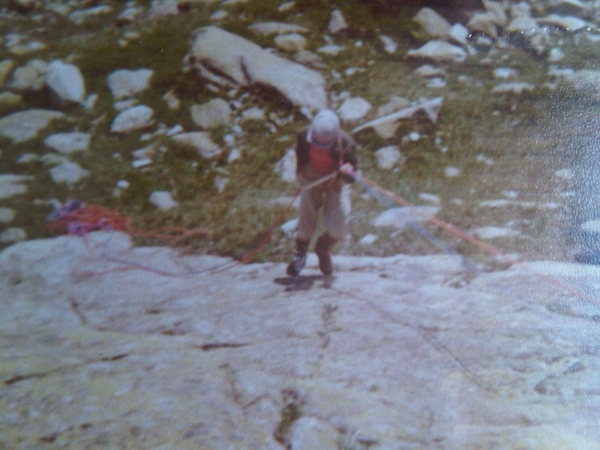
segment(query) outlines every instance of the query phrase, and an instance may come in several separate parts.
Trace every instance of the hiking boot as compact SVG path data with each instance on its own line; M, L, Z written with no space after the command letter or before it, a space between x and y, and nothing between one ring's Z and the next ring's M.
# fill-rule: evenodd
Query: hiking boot
M315 253L317 254L319 262L319 267L321 271L324 275L331 275L333 271L333 266L330 251L332 247L336 240L327 233L326 233L317 240L315 249Z
M308 249L309 241L305 241L297 238L296 243L296 249L294 253L294 257L287 267L286 273L291 276L297 276L301 271L304 267L306 262L306 254Z

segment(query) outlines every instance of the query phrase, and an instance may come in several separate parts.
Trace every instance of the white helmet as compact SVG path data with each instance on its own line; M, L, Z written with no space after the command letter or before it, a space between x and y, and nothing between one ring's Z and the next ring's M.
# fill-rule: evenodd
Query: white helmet
M327 149L333 146L337 140L340 134L340 122L338 117L333 111L326 109L319 112L313 119L307 135L307 139L309 143L319 148Z

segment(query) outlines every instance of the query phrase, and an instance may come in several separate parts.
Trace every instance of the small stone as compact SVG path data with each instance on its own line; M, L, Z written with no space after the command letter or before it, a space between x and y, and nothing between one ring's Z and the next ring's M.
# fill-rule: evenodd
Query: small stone
M407 158L402 155L400 149L396 146L392 145L381 148L375 152L376 158L378 163L378 167L385 170L392 169L394 166L403 164Z
M214 12L209 16L209 20L216 21L225 19L229 15L227 11L223 10L218 10Z
M317 49L318 52L329 55L334 56L338 55L344 48L345 47L333 44L328 44Z
M179 143L193 147L203 158L210 159L221 154L222 150L217 144L212 141L209 133L205 132L191 132L187 133L182 133L173 137L172 139Z
M502 83L493 88L491 92L495 94L505 94L509 93L516 94L521 94L526 91L533 91L535 88L535 86L529 83L523 82L513 82L511 83Z
M378 238L378 236L370 233L364 236L358 241L361 245L365 246L373 244Z
M36 91L41 89L45 84L45 79L48 68L48 63L42 60L35 59L28 62L25 67L20 67L14 70L11 83L10 84L10 88L18 91L23 91L31 89Z
M551 62L558 62L565 58L565 54L560 48L556 47L555 47L550 50L548 57L548 61Z
M332 13L328 28L330 33L335 34L345 30L349 27L341 11L337 9L332 12Z
M89 175L89 171L84 169L76 163L68 161L65 161L49 170L52 180L58 183L63 182L67 184L67 185L71 185L75 183L85 177Z
M416 22L432 37L443 37L449 34L451 27L450 23L433 9L425 7L421 9L417 15L412 20Z
M296 232L298 223L298 219L297 218L286 222L280 226L280 228L286 236L293 238L297 237L296 236Z
M384 116L395 112L401 110L410 106L411 102L406 98L394 95L391 98L389 102L384 105L381 105L377 110L377 116Z
M37 136L38 132L47 127L52 120L58 119L64 117L63 113L55 111L43 110L38 110L34 109L11 114L0 119L0 134L9 138L14 142L24 142Z
M151 203L155 205L158 209L162 211L166 211L174 208L178 206L178 203L172 198L172 194L167 191L155 191L150 195L149 200Z
M493 73L495 78L502 79L507 79L516 77L518 75L518 71L514 69L510 68L503 67L499 67L499 68L494 69Z
M308 33L309 29L298 25L276 22L264 22L251 25L249 29L255 33L262 35L282 34L297 33Z
M30 178L22 175L6 174L2 174L0 177L0 199L7 198L27 192L27 185L21 184Z
M228 103L224 99L216 98L206 103L198 105L194 105L190 107L190 112L194 123L200 127L208 129L223 126L227 126L231 125L231 109Z
M449 33L448 38L450 42L458 44L464 47L468 46L468 40L470 33L468 29L463 24L457 23L452 26Z
M61 103L74 103L83 104L85 97L85 89L83 77L78 67L72 64L65 63L59 60L54 60L48 66L48 70L46 76L46 83L51 90L55 93Z
M114 10L110 6L104 5L94 7L90 8L73 12L68 15L69 20L78 25L83 24L83 22L89 18L110 13Z
M68 154L77 151L83 151L88 149L89 147L91 135L87 133L77 132L70 133L59 133L48 136L44 141L45 144L61 153Z
M466 52L461 48L443 41L431 41L417 49L408 51L407 56L414 58L421 58L441 63L461 63L465 61L467 56Z
M13 68L15 64L14 61L10 60L2 60L4 61L0 61L0 87L3 85L10 72Z
M420 133L413 131L408 136L409 140L413 142L417 142L421 137Z
M107 81L109 88L116 100L130 97L148 88L150 83L150 79L153 74L153 71L149 69L139 69L137 70L118 70L113 72L108 76Z
M217 176L215 179L214 183L217 190L220 194L224 190L229 181L229 179L230 178Z
M266 121L266 116L264 110L258 107L253 107L243 111L241 115L241 122L254 121Z
M27 234L23 229L19 228L8 228L0 234L0 242L8 243L13 242L19 242L27 240Z
M111 132L120 133L126 133L149 127L153 122L152 118L153 114L153 110L149 107L145 105L139 105L123 111L116 116L111 126Z
M288 12L294 8L295 6L295 2L293 1L289 2L287 2L280 5L277 9L278 12L283 13Z
M23 100L21 95L15 94L11 92L4 92L0 93L0 106L13 107L19 105L22 101Z
M299 34L296 33L292 34L280 35L275 37L274 42L277 48L284 51L293 52L299 52L305 50L307 43L307 39Z
M413 207L404 207L392 208L387 210L375 218L373 225L377 227L391 227L399 229L404 229L408 227L411 222L423 222L428 220L435 216L439 211L439 207L427 206L417 206Z
M495 227L491 226L487 226L485 227L480 227L472 230L473 235L481 239L493 239L505 237L514 237L520 234L518 231L508 228Z
M134 106L138 104L138 100L134 99L126 99L128 100L123 100L113 103L113 108L118 111L121 111Z
M437 206L439 206L441 203L440 197L436 195L427 193L420 193L418 197L419 197L419 199Z
M128 181L124 180L119 180L116 184L117 188L122 189L127 189L130 185L130 183Z
M168 92L162 97L165 102L166 102L168 107L172 110L176 110L180 107L181 101L176 97L175 93L172 90Z
M467 24L467 28L474 33L481 33L495 40L498 36L498 31L497 24L495 20L493 15L487 12L484 13L480 12L476 12Z
M351 121L358 120L364 117L371 110L372 106L368 101L360 97L356 97L345 100L338 110L339 115L342 120L347 121Z
M0 223L6 224L11 222L14 218L16 216L16 212L12 209L4 207L0 207Z
M392 54L396 51L398 46L396 42L390 37L381 34L380 39L384 45L384 49L387 53Z
M449 166L445 168L444 172L445 176L449 178L461 176L462 172L458 167Z

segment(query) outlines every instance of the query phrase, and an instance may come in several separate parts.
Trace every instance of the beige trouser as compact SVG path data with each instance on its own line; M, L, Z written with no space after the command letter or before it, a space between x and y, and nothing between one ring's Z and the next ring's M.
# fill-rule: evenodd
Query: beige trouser
M344 237L345 233L346 217L341 204L341 189L344 183L340 180L334 179L330 181L314 187L302 193L300 199L298 230L298 238L305 241L309 241L314 234L316 229L320 211L322 208L323 220L323 226L332 238L339 240ZM307 178L301 176L297 177L302 187L318 178L313 177Z

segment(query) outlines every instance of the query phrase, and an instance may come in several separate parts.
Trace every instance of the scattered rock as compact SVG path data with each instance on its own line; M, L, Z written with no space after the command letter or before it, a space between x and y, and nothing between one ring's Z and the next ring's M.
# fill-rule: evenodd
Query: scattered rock
M48 66L48 70L46 74L46 84L54 93L58 97L59 104L70 103L82 104L85 99L85 89L83 77L78 67L72 64L65 63L59 60L54 60Z
M377 241L378 237L377 235L370 233L361 238L359 241L359 244L366 246L370 245Z
M169 91L162 97L168 105L169 109L173 110L177 110L180 106L181 102L176 96L174 91Z
M68 154L77 151L86 151L89 147L91 135L87 133L77 132L72 132L70 133L58 133L48 136L44 141L45 144L50 147L61 153Z
M276 36L274 40L276 47L281 50L291 52L300 52L305 50L307 43L307 39L301 35L296 33L291 34L280 35Z
M153 122L152 117L154 113L152 109L145 105L139 105L127 109L119 113L115 118L111 126L111 132L118 133L127 133L149 127Z
M186 66L195 68L199 75L209 81L224 85L230 84L231 79L241 86L267 86L277 91L295 105L321 109L327 107L327 100L325 80L319 73L303 66L274 55L255 44L236 35L215 27L206 27L199 30L195 36L192 49L185 59Z
M555 26L571 32L576 32L582 29L589 27L589 24L585 21L576 17L568 16L559 16L554 14L543 18L536 19L538 23L543 24L553 25Z
M409 107L399 111L379 118L362 125L352 130L352 135L369 128L373 128L380 136L387 139L393 137L402 120L410 119L417 114L424 113L428 119L434 123L438 120L436 119L443 102L443 97L438 97L431 99L426 99L414 106Z
M296 62L311 67L322 69L327 67L320 56L312 52L305 50L296 53L294 58Z
M439 63L461 63L465 61L467 57L466 51L461 48L443 41L435 40L427 43L419 49L413 50L409 50L407 54L409 57L416 58L420 58L433 61Z
M178 206L178 203L172 198L172 194L167 191L155 191L150 195L149 200L153 204L161 211L167 211L174 208Z
M243 111L241 114L241 122L254 121L258 121L262 122L266 120L266 116L264 110L258 107L253 107Z
M295 238L296 236L296 232L298 223L298 219L297 218L286 222L280 226L280 228L285 235L291 238Z
M231 115L232 113L228 102L220 98L216 98L206 103L198 105L194 105L190 107L190 112L194 123L200 127L208 129L223 126L227 126L231 125L232 119Z
M9 74L12 70L15 64L14 61L10 60L2 60L4 61L0 61L0 87L2 87L5 82L5 81Z
M348 29L348 25L342 13L339 9L336 9L332 12L330 21L328 27L330 33L335 34L339 33L344 30Z
M297 164L295 151L292 147L292 149L287 150L285 154L281 160L276 164L275 169L276 172L281 174L281 179L286 182L295 183L296 181L296 170Z
M24 241L28 238L24 229L18 228L6 228L0 235L0 242L4 243L19 242Z
M384 49L387 53L392 54L397 50L397 43L390 37L389 36L381 35L380 38L384 46Z
M518 71L515 69L511 68L499 67L500 68L495 68L493 71L494 77L500 79L508 79L516 77L518 75Z
M468 29L475 33L481 33L494 39L498 38L498 30L496 22L491 14L487 13L483 13L479 12L474 14L467 24Z
M36 137L40 131L47 127L52 120L63 118L64 114L60 112L47 110L34 109L18 112L4 117L0 119L0 134L9 138L14 142L22 142Z
M439 211L439 207L427 206L416 206L414 207L401 207L388 209L373 220L373 225L377 227L393 227L401 230L409 227L411 222L424 222L435 216Z
M336 56L346 48L343 46L338 45L334 44L328 44L318 48L317 51L324 54L332 56Z
M595 70L585 69L578 71L564 71L559 73L558 77L560 81L569 85L574 89L595 99L600 99L600 70Z
M468 46L468 39L470 35L469 29L459 23L457 23L452 26L448 35L448 40L452 43L458 44L464 47Z
M402 155L400 150L397 146L394 145L381 148L375 152L376 158L380 169L388 170L398 165L402 165L405 161L406 157Z
M20 67L14 70L11 83L10 84L11 89L19 91L23 91L31 89L36 91L42 89L45 84L45 79L48 68L48 63L42 60L35 59L28 62L24 67Z
M462 173L461 169L457 167L451 166L449 166L445 168L444 173L446 177L451 178L457 177L461 175Z
M435 67L428 64L425 65L421 66L414 71L415 74L428 78L438 77L447 75L444 69Z
M80 25L90 18L96 17L102 15L111 13L113 10L110 6L104 5L101 5L89 8L72 12L68 16L69 20L78 25Z
M89 176L89 172L76 163L68 161L65 161L54 167L49 171L52 178L54 182L60 183L62 182L71 185L79 181L83 178Z
M338 113L342 121L354 121L359 120L365 116L371 110L372 106L368 101L360 97L356 97L345 100L338 110Z
M31 178L23 175L7 174L0 174L0 199L9 198L13 196L22 194L27 192L27 186L23 184L23 183Z
M258 34L268 36L268 35L277 34L304 33L308 33L309 29L298 25L276 22L266 22L254 24L249 27L250 30Z
M491 92L495 94L510 94L510 93L519 95L526 91L529 92L533 91L536 87L530 83L524 82L511 82L509 83L502 83L494 87Z
M16 215L16 212L12 209L4 207L0 207L0 223L5 224L9 223L13 220Z
M108 76L107 81L109 87L115 99L119 100L125 98L130 97L149 88L150 79L153 75L153 71L149 69L127 70L120 69L115 71Z
M412 20L416 22L424 29L424 31L432 37L444 37L450 34L451 26L449 22L435 11L433 9L425 7L421 9L417 15Z
M203 158L210 159L221 154L222 150L211 138L209 133L205 132L189 132L176 135L172 139L179 143L193 147Z

